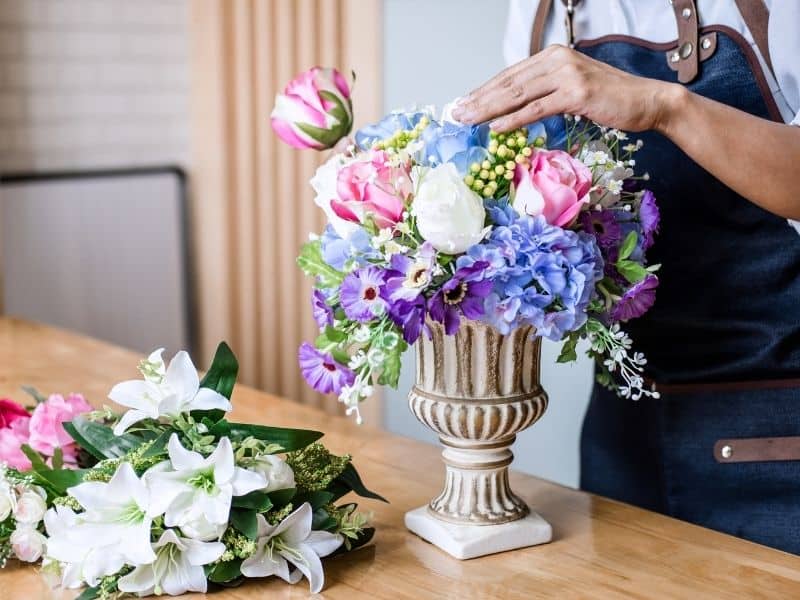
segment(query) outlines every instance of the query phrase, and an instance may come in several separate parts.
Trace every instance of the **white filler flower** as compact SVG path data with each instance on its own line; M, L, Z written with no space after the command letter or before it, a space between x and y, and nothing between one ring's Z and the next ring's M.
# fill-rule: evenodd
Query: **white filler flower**
M242 562L241 569L242 574L252 578L276 575L290 583L297 583L304 575L309 581L311 593L318 593L324 585L324 573L320 558L331 554L342 544L343 538L339 535L324 531L312 531L312 509L310 504L305 503L275 526L271 526L261 514L257 514L258 524L258 538L256 552ZM296 570L290 572L289 563L295 566Z
M217 542L204 542L178 536L173 529L167 529L152 547L157 557L153 563L136 567L132 572L120 578L118 585L120 591L137 594L143 596L167 594L175 596L190 592L206 593L207 589L207 581L203 566L217 560L225 550L224 544Z
M192 410L220 409L229 412L232 407L229 400L214 390L207 388L200 388L198 373L187 352L181 351L177 353L165 369L161 356L162 348L151 354L149 358L141 362L139 367L144 379L125 381L114 386L109 394L110 400L132 409L124 414L113 430L116 435L121 435L134 423L148 418L173 417Z
M185 449L181 444L176 434L172 434L168 443L169 460L152 467L144 476L151 493L155 514L165 513L165 526L170 527L179 526L184 533L207 540L219 536L227 524L233 496L241 496L253 491L265 488L268 482L265 476L259 473L235 466L233 451L230 440L226 437L222 438L214 452L205 458L199 453Z

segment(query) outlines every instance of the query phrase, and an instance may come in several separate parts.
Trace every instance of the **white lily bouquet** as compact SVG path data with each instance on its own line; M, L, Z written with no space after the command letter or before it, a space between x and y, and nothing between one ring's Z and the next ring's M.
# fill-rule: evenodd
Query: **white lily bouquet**
M187 352L179 352L166 366L158 350L139 363L142 379L122 382L111 390L109 398L130 409L121 417L108 410L94 411L59 424L77 451L77 463L66 464L58 447L50 457L25 444L20 448L31 464L28 471L4 465L0 471L0 559L14 557L27 562L42 560L42 569L67 588L86 587L79 600L118 598L127 595L179 594L208 591L208 582L223 586L237 585L245 578L279 577L293 584L306 577L314 594L323 588L324 578L321 558L366 544L375 532L354 503L336 504L344 495L352 491L367 498L384 499L365 488L349 456L334 456L318 442L321 432L229 422L226 418L239 364L226 343L219 345L210 369L201 381Z

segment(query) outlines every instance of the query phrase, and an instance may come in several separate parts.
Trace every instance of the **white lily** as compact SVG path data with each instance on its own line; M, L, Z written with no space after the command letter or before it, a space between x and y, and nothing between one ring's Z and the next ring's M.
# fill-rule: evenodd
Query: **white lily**
M150 545L150 535L153 513L151 509L149 493L143 481L138 478L129 463L122 463L109 482L86 482L70 488L68 492L86 511L78 515L68 507L60 506L49 510L45 516L45 525L48 533L47 556L63 565L63 586L68 587L78 587L83 583L93 586L103 577L117 572L124 564L137 565L152 563L156 557Z
M172 434L168 443L169 460L152 467L144 476L150 491L156 515L165 513L165 526L170 527L182 527L188 525L197 532L199 537L206 540L219 536L220 526L227 524L233 496L240 496L267 486L267 478L259 473L235 466L232 446L228 437L223 437L212 454L205 458L199 453L185 449L181 444L176 434Z
M152 564L138 566L131 572L120 579L118 585L120 591L146 596L156 594L180 595L190 591L203 593L207 592L207 581L203 566L217 560L225 550L225 545L219 542L204 542L178 536L174 529L167 529L152 546L157 558Z
M312 509L310 503L305 503L275 526L270 525L261 514L257 514L258 526L258 538L256 552L242 562L241 569L242 574L247 577L264 577L276 575L290 583L297 583L304 575L309 581L311 593L318 593L324 585L324 573L320 558L331 554L342 544L343 538L339 535L323 531L312 531ZM289 563L297 569L290 572Z
M261 491L269 492L291 488L295 488L295 479L293 471L286 461L275 455L262 455L257 458L251 466L252 470L264 475L267 481L267 486Z
M221 409L228 412L232 408L229 400L214 390L207 388L200 388L198 373L187 352L181 351L177 353L165 369L161 356L162 348L151 354L147 360L141 362L139 368L144 380L130 380L115 385L109 393L109 398L116 403L131 408L122 417L113 430L116 435L121 435L133 424L145 419L173 418L180 414L194 410Z

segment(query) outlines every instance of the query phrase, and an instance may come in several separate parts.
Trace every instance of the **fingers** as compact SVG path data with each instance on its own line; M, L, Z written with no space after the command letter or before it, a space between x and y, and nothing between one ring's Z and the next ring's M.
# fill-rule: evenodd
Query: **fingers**
M490 124L491 129L499 133L505 133L523 127L547 117L563 113L564 111L563 104L560 100L560 95L556 92L534 100L524 106L518 110L493 121Z
M570 50L560 46L550 46L539 54L509 67L466 96L454 111L452 116L464 123L480 123L501 114L515 110L524 103L533 98L538 90L529 88L533 82L557 68L563 61L569 59Z
M481 99L480 114L475 122L483 122L515 112L531 102L554 92L558 86L558 82L550 73L529 79L521 79L510 88L502 87L491 90Z

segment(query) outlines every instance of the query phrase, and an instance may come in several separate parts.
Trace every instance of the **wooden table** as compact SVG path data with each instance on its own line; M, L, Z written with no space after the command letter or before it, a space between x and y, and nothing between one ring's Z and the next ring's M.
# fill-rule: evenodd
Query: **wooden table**
M800 598L800 558L616 502L575 491L525 475L513 474L513 488L554 526L554 540L551 544L462 562L452 558L405 530L402 514L428 501L438 490L443 470L437 448L373 429L241 386L234 393L232 420L312 428L327 432L324 441L334 451L351 453L366 483L392 501L389 505L371 501L362 502L362 507L373 511L377 533L373 544L348 555L325 561L327 585L320 597L352 600L359 598L604 598ZM82 392L96 405L102 405L113 383L135 377L138 354L74 334L17 320L0 319L0 396L22 399L21 384L31 384L43 392ZM50 589L33 567L11 566L0 574L0 600L69 599L75 594ZM305 581L293 587L275 579L247 582L240 587L208 596L220 600L255 598L299 598L309 596Z

